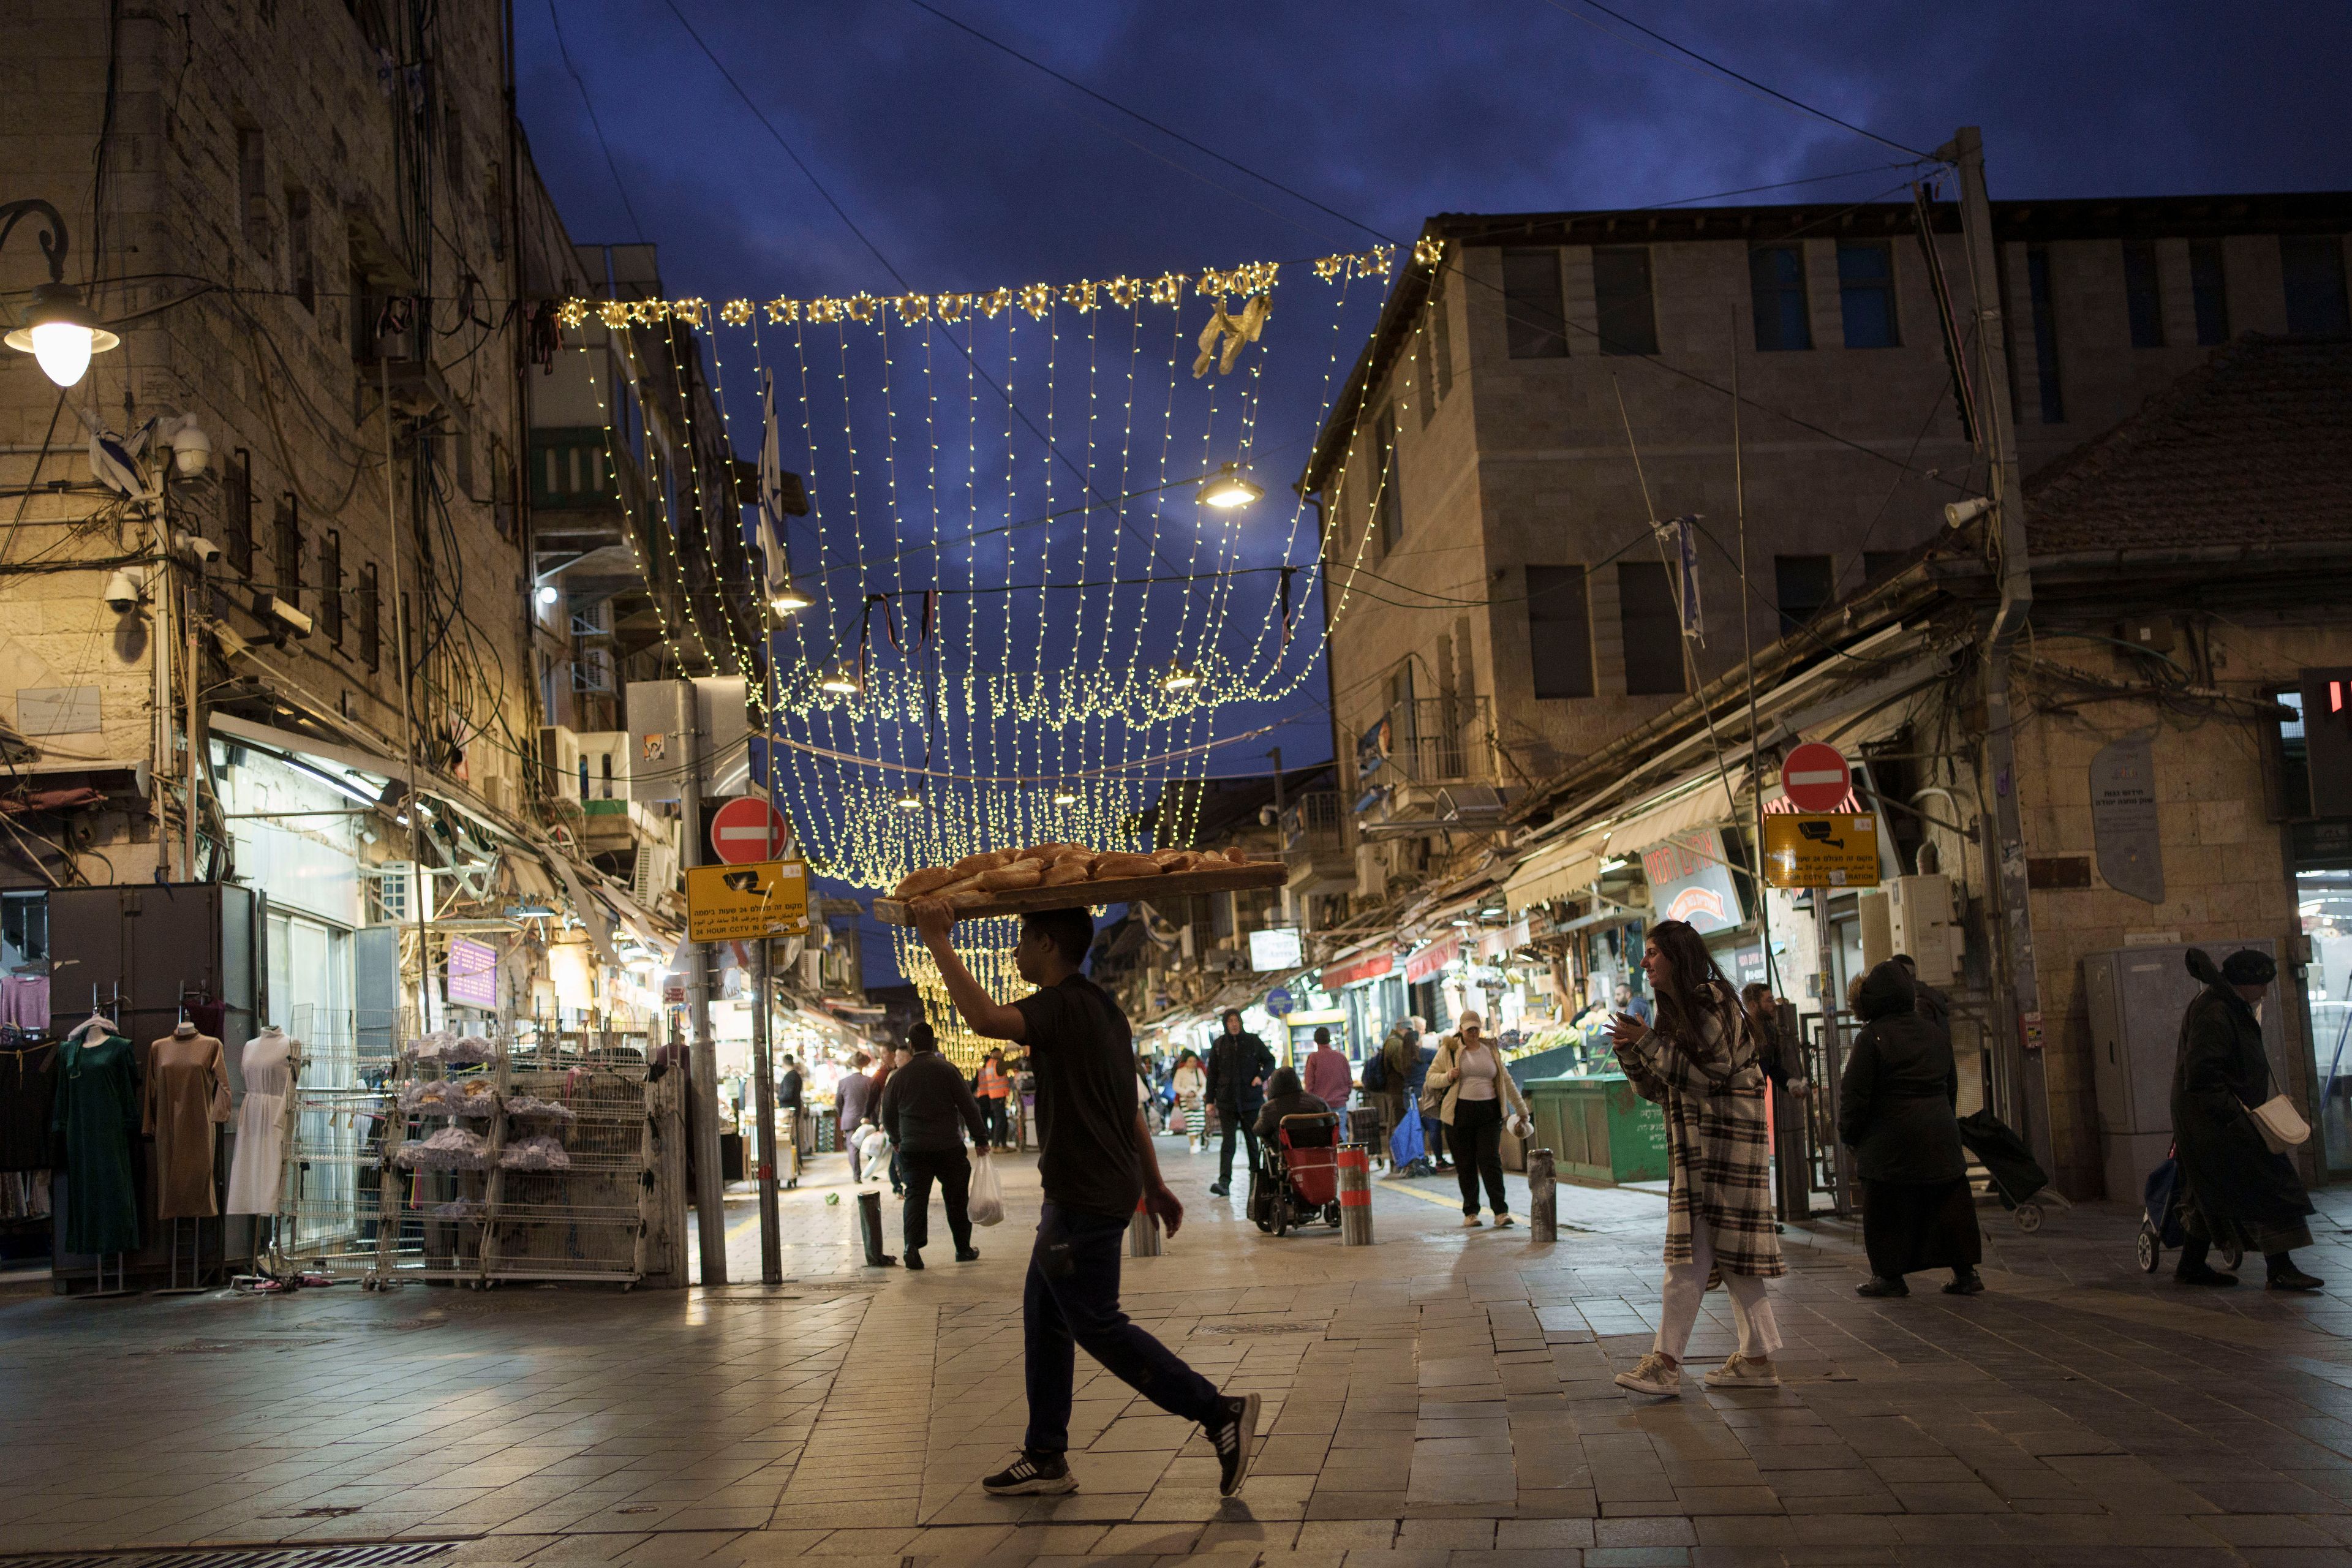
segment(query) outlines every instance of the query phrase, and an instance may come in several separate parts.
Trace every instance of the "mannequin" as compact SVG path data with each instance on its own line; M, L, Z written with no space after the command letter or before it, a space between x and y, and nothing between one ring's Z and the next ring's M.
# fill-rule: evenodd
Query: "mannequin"
M137 1248L141 1244L141 1225L131 1160L130 1135L140 1121L132 1045L102 1013L95 1013L69 1033L60 1048L55 1123L65 1138L67 1189L63 1222L63 1247L69 1253L100 1256L102 1275L104 1256Z
M228 1183L226 1212L230 1214L268 1215L278 1211L281 1187L281 1173L294 1088L301 1068L300 1044L272 1024L244 1046L239 1065L246 1093L237 1108L234 1153Z
M218 1126L228 1120L230 1098L221 1042L184 1018L171 1035L151 1043L146 1074L143 1128L155 1140L156 1215L159 1219L213 1216L221 1213L213 1176Z

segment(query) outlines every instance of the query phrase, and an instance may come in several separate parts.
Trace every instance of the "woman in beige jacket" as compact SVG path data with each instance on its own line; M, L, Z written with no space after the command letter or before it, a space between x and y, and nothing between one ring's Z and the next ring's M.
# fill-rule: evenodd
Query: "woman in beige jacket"
M1423 1100L1425 1115L1434 1101L1436 1118L1445 1125L1462 1194L1465 1227L1479 1226L1479 1185L1481 1179L1498 1228L1512 1226L1500 1162L1500 1138L1507 1118L1525 1127L1527 1104L1494 1043L1483 1036L1483 1019L1477 1012L1466 1011L1458 1016L1456 1032L1444 1040L1425 1080Z

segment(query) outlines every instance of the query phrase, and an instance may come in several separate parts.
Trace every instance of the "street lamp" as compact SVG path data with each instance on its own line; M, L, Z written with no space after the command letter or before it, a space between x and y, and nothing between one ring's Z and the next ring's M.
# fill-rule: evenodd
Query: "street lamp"
M1161 690L1172 693L1188 690L1198 687L1201 682L1200 676L1181 665L1171 667L1160 678L1160 684Z
M1262 488L1240 475L1238 463L1225 462L1219 472L1202 484L1199 498L1202 503L1221 510L1234 510L1252 503L1262 498Z
M37 286L25 325L6 334L8 347L34 354L47 376L61 388L70 388L83 378L92 354L119 347L119 336L102 328L84 302L79 290L64 281L64 261L68 244L61 216L51 204L37 198L0 205L0 246L23 218L37 215L47 226L37 241L49 264L50 282Z
M911 814L921 812L924 808L923 797L917 788L908 785L896 796L894 804L899 811Z
M836 695L856 695L862 689L862 684L853 666L845 665L825 674L819 681L819 690Z
M788 584L771 595L770 607L777 615L789 615L809 607L814 602L811 597Z
M1052 796L1052 803L1059 807L1077 804L1081 797L1074 787L1065 784L1056 787Z

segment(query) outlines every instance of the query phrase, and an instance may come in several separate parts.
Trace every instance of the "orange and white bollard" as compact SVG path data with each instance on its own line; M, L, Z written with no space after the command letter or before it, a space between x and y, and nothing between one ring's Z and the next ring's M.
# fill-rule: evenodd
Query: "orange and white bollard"
M1372 1215L1370 1205L1370 1153L1363 1144L1345 1144L1338 1152L1336 1163L1341 1220L1341 1241L1343 1246L1362 1246L1374 1244Z

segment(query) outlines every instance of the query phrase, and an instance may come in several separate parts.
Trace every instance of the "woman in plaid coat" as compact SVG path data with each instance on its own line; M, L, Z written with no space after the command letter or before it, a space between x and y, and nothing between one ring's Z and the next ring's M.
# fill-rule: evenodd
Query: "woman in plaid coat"
M1780 1382L1770 1358L1781 1343L1763 1280L1784 1272L1769 1188L1765 1086L1755 1034L1747 1025L1736 994L1693 926L1666 920L1651 926L1642 962L1658 1005L1654 1029L1622 1013L1609 1026L1618 1058L1637 1093L1664 1106L1672 1174L1660 1325L1652 1352L1614 1381L1638 1393L1673 1396L1680 1393L1680 1363L1706 1288L1717 1275L1727 1286L1738 1334L1738 1352L1704 1379L1712 1387L1774 1387Z

